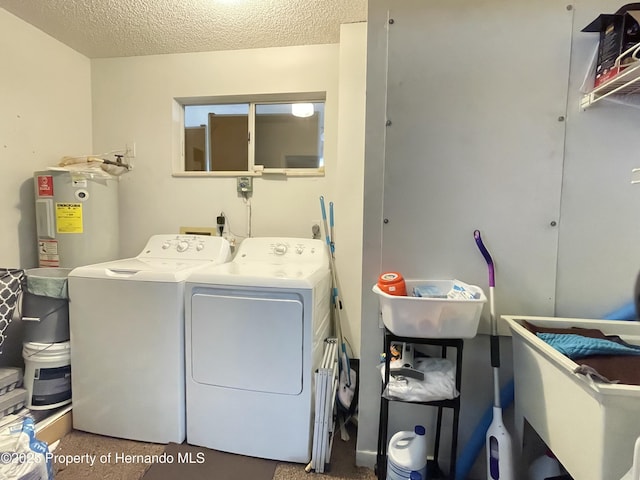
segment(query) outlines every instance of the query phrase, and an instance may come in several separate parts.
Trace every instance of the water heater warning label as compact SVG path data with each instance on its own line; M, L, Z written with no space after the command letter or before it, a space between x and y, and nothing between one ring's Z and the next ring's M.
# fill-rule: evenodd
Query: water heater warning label
M37 178L38 196L42 197L47 196L53 196L53 179L51 175L38 175Z
M57 240L39 239L38 245L39 249L39 267L59 267L60 265L58 250L58 244Z
M57 233L83 233L82 203L56 203L56 219Z

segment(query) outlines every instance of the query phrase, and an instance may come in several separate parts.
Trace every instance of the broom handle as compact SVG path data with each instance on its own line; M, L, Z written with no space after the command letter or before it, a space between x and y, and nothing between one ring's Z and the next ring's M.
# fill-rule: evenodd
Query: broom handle
M330 231L327 224L327 218L324 197L320 195L320 200L321 210L326 241L329 251L330 268L332 277L332 296L334 301L335 313L335 326L336 334L340 343L343 353L346 357L346 349L342 335L340 312L341 306L341 302L339 297L335 263L333 252L334 250L332 240L330 236ZM331 224L333 227L333 204L331 201L330 206ZM345 367L349 367L347 358Z

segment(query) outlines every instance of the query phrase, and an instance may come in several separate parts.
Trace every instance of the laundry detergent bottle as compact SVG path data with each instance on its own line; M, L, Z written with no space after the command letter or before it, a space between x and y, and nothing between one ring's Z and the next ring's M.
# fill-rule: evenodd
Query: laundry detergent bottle
M387 480L408 480L412 479L411 472L418 472L422 480L427 480L427 443L425 426L420 425L416 425L413 431L400 431L393 435L389 443L387 469Z
M380 275L377 282L378 288L382 291L390 295L403 296L407 295L406 285L405 281L403 277L400 273L396 272L387 272Z

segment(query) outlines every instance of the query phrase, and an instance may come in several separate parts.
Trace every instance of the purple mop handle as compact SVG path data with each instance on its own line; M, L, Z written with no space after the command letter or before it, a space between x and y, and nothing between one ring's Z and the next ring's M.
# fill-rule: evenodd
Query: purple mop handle
M478 247L485 259L488 266L489 274L489 287L495 287L494 267L492 258L490 254L483 243L480 232L479 230L474 230L474 236L475 240Z

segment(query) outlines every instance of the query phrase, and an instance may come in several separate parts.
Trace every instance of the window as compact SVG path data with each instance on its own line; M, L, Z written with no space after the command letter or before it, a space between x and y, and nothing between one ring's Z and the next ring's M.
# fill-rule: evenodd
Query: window
M219 98L212 102L182 103L184 123L183 161L181 172L208 172L221 175L235 175L248 172L279 172L298 175L316 175L324 173L324 100L318 100L317 96L312 99L289 101L273 101L224 103Z

